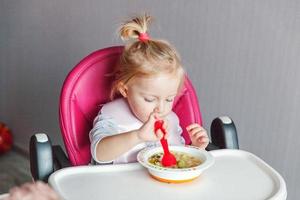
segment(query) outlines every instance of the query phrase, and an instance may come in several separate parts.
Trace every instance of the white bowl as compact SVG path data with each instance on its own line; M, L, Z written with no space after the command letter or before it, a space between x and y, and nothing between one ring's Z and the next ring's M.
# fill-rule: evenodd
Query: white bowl
M175 168L167 168L154 165L148 162L149 157L157 153L163 152L162 147L152 147L146 148L142 150L138 153L137 158L138 162L148 169L151 176L157 180L164 182L173 183L180 183L189 181L193 180L199 176L202 172L214 164L214 157L210 153L206 151L193 146L169 146L170 151L186 153L199 159L203 162L199 165L194 167L188 168L181 168L183 169Z

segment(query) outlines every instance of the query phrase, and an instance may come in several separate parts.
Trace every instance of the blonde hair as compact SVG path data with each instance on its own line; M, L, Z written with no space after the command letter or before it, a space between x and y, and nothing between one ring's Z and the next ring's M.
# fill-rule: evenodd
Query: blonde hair
M175 49L167 41L161 40L156 40L152 38L145 40L140 40L139 37L142 34L147 34L148 26L152 19L149 15L145 14L144 15L137 17L123 23L119 30L119 35L123 41L130 41L126 44L120 59L119 64L114 73L115 77L115 80L112 86L110 98L113 99L119 90L120 83L126 84L135 77L139 76L139 77L143 76L147 77L159 74L160 73L171 73L175 75L178 75L181 80L180 83L180 88L183 82L184 76L184 71L181 65L180 58Z

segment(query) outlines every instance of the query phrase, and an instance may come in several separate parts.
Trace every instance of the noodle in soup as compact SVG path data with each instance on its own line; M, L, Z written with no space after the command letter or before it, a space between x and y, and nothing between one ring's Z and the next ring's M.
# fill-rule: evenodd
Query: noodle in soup
M167 168L189 168L197 166L201 164L202 162L200 159L193 156L189 154L181 152L171 152L176 158L177 161L176 165ZM152 164L158 166L163 167L165 166L162 166L161 162L163 155L163 153L161 152L155 154L150 157L149 156L148 162Z

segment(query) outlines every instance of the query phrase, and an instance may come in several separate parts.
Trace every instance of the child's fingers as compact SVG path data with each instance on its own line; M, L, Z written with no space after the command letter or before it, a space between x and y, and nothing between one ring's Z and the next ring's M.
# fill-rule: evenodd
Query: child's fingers
M169 122L168 119L164 119L163 126L162 127L166 130L167 130Z
M202 149L205 149L207 147L208 143L209 142L204 143L203 141L198 147Z
M202 137L198 139L198 143L200 143L199 147L202 148L206 148L206 146L207 146L209 142L209 138L207 137Z
M47 194L51 195L52 189L47 184L40 181L36 181L38 182L35 182L36 188L37 189L41 192L47 193Z
M49 185L44 183L40 181L38 181L37 180L36 185L39 190L40 194L44 193L44 194L48 195L44 197L46 198L49 199L58 199L58 196L52 189Z
M10 196L11 198L9 199L15 200L23 198L23 197L29 193L30 193L30 190L26 189L28 188L20 187L15 187L11 189L10 188L9 194L10 192Z
M199 124L195 123L191 124L190 125L186 127L187 131L189 131L195 128L200 127L201 127Z
M207 136L207 132L206 131L203 127L198 124L191 124L191 125L187 127L187 130L190 136L191 137L195 137L195 134L200 133L202 134L200 135L204 135Z
M166 139L168 139L170 135L168 131L167 131L164 137Z
M198 132L194 134L193 137L195 140L198 140L206 136L204 135L200 132Z
M191 137L195 137L196 134L200 133L202 135L206 135L206 133L205 129L204 129L201 127L198 127L194 128L189 131L188 132Z
M25 190L29 192L35 191L36 187L35 187L34 183L30 183L32 182L28 183L30 182L23 184L21 187L21 189Z
M198 140L196 141L204 143L209 143L209 138L207 136L203 136L196 139Z
M163 138L164 135L160 129L156 131L156 136L159 140Z
M156 112L152 112L152 114L151 112L148 119L145 123L145 127L148 127L145 129L152 129L153 131L154 127L154 124L157 119L156 114Z
M10 199L15 200L13 199L22 198L20 197L24 196L24 194L25 192L21 190L21 189L17 187L14 187L9 190L10 198Z
M154 108L156 109L153 109L152 113L150 113L154 115L154 119L156 120L160 120L161 119L158 114L158 108Z
M154 122L156 119L156 112L153 112L149 115L148 122Z

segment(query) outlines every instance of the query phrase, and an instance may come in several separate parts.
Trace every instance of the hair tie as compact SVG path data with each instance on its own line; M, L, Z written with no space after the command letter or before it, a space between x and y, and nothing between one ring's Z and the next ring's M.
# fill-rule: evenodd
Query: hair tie
M149 40L149 35L146 33L140 33L138 38L141 42L145 42Z

